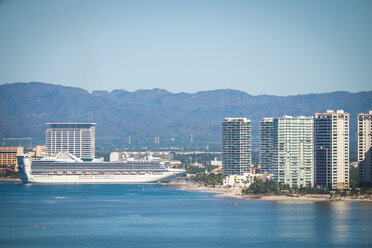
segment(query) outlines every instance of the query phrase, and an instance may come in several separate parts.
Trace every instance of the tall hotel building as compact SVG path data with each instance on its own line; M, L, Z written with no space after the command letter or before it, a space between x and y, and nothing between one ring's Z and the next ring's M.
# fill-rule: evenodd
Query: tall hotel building
M359 183L372 183L372 147L372 110L367 114L358 114L358 178Z
M224 122L222 122L222 147L223 151L222 156L223 174L227 175L236 174L242 174L246 172L250 172L251 160L251 121L245 118L225 118Z
M326 113L314 113L314 135L315 183L316 186L327 187L333 189L345 189L349 188L349 114L340 109L335 112L328 109Z
M274 167L272 166L273 146L273 118L264 118L260 123L260 163L261 171L263 172L267 172L270 174L275 174Z
M266 137L270 135L268 121L263 120L261 123L261 162L264 158L265 164L264 165L269 173L274 175L273 176L274 181L292 186L314 186L314 167L313 158L314 154L313 137L313 117L298 117L284 116L273 118L272 129L272 149L270 154L268 147L270 146L270 138ZM263 142L266 138L267 143Z
M68 152L75 156L84 160L89 160L94 159L95 155L95 127L96 123L45 123L49 126L46 131L46 152L48 156L54 156L60 152Z

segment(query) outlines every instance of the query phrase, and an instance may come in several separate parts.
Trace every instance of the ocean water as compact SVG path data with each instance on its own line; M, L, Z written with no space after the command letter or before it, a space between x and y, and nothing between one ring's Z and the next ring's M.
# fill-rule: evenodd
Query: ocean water
M210 193L176 191L171 187L160 187L152 185L73 185L0 184L0 247L163 247L312 247L372 247L372 202L284 202L249 200L240 200L229 198L213 198Z

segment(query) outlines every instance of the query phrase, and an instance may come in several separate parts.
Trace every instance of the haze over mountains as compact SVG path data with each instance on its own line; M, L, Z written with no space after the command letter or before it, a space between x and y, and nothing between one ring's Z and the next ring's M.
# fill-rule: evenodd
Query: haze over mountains
M322 112L328 109L343 109L351 114L350 137L352 143L356 141L356 115L361 112L368 112L372 107L372 91L355 93L351 93L342 91L329 93L288 96L279 96L265 95L253 96L241 91L228 89L204 91L193 93L172 93L162 89L142 90L131 92L123 90L89 92L83 89L43 83L32 82L0 85L0 101L1 107L0 138L9 137L32 137L36 143L43 143L45 138L46 122L97 122L96 132L97 148L121 148L128 145L128 137L131 136L132 146L154 146L154 136L160 136L160 143L157 147L172 146L185 146L204 147L208 144L211 150L220 149L220 139L221 121L226 117L247 117L253 121L253 142L254 148L258 146L259 135L258 131L260 118L288 115L311 115L316 112ZM193 137L193 143L189 142L191 133Z

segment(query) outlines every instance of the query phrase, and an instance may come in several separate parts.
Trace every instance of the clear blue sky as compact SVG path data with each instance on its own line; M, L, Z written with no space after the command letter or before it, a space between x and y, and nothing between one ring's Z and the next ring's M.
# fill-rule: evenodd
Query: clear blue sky
M173 92L194 92L202 90L229 88L245 91L251 94L271 94L282 95L343 90L354 92L372 89L372 1L351 0L347 1L337 0L304 1L272 0L219 1L197 0L144 1L46 0L0 0L0 83L39 81L79 87L89 90L101 89L105 90L120 89L129 90L163 88Z

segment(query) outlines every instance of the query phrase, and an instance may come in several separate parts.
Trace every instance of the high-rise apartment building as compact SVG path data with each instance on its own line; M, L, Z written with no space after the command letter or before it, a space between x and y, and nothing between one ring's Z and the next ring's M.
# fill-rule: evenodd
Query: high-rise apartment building
M274 174L272 163L273 143L273 118L264 118L260 123L260 160L261 172L267 172L270 174Z
M49 126L46 131L46 152L48 156L53 156L57 154L62 151L64 152L68 152L77 157L85 160L89 160L94 159L95 155L95 127L96 123L45 123Z
M236 174L242 174L250 171L251 161L251 121L246 118L225 118L224 122L222 122L222 147L223 151L222 154L223 174L227 175Z
M360 183L372 183L372 138L372 109L367 115L362 113L358 114L358 179Z
M272 161L269 170L273 175L274 181L292 186L314 186L314 165L313 161L314 155L313 137L314 132L313 127L313 117L299 117L284 116L282 117L273 118L273 140Z
M333 189L345 189L349 188L349 114L342 110L338 110L335 112L332 110L328 110L324 113L314 113L314 140L315 184L317 186L327 187Z

